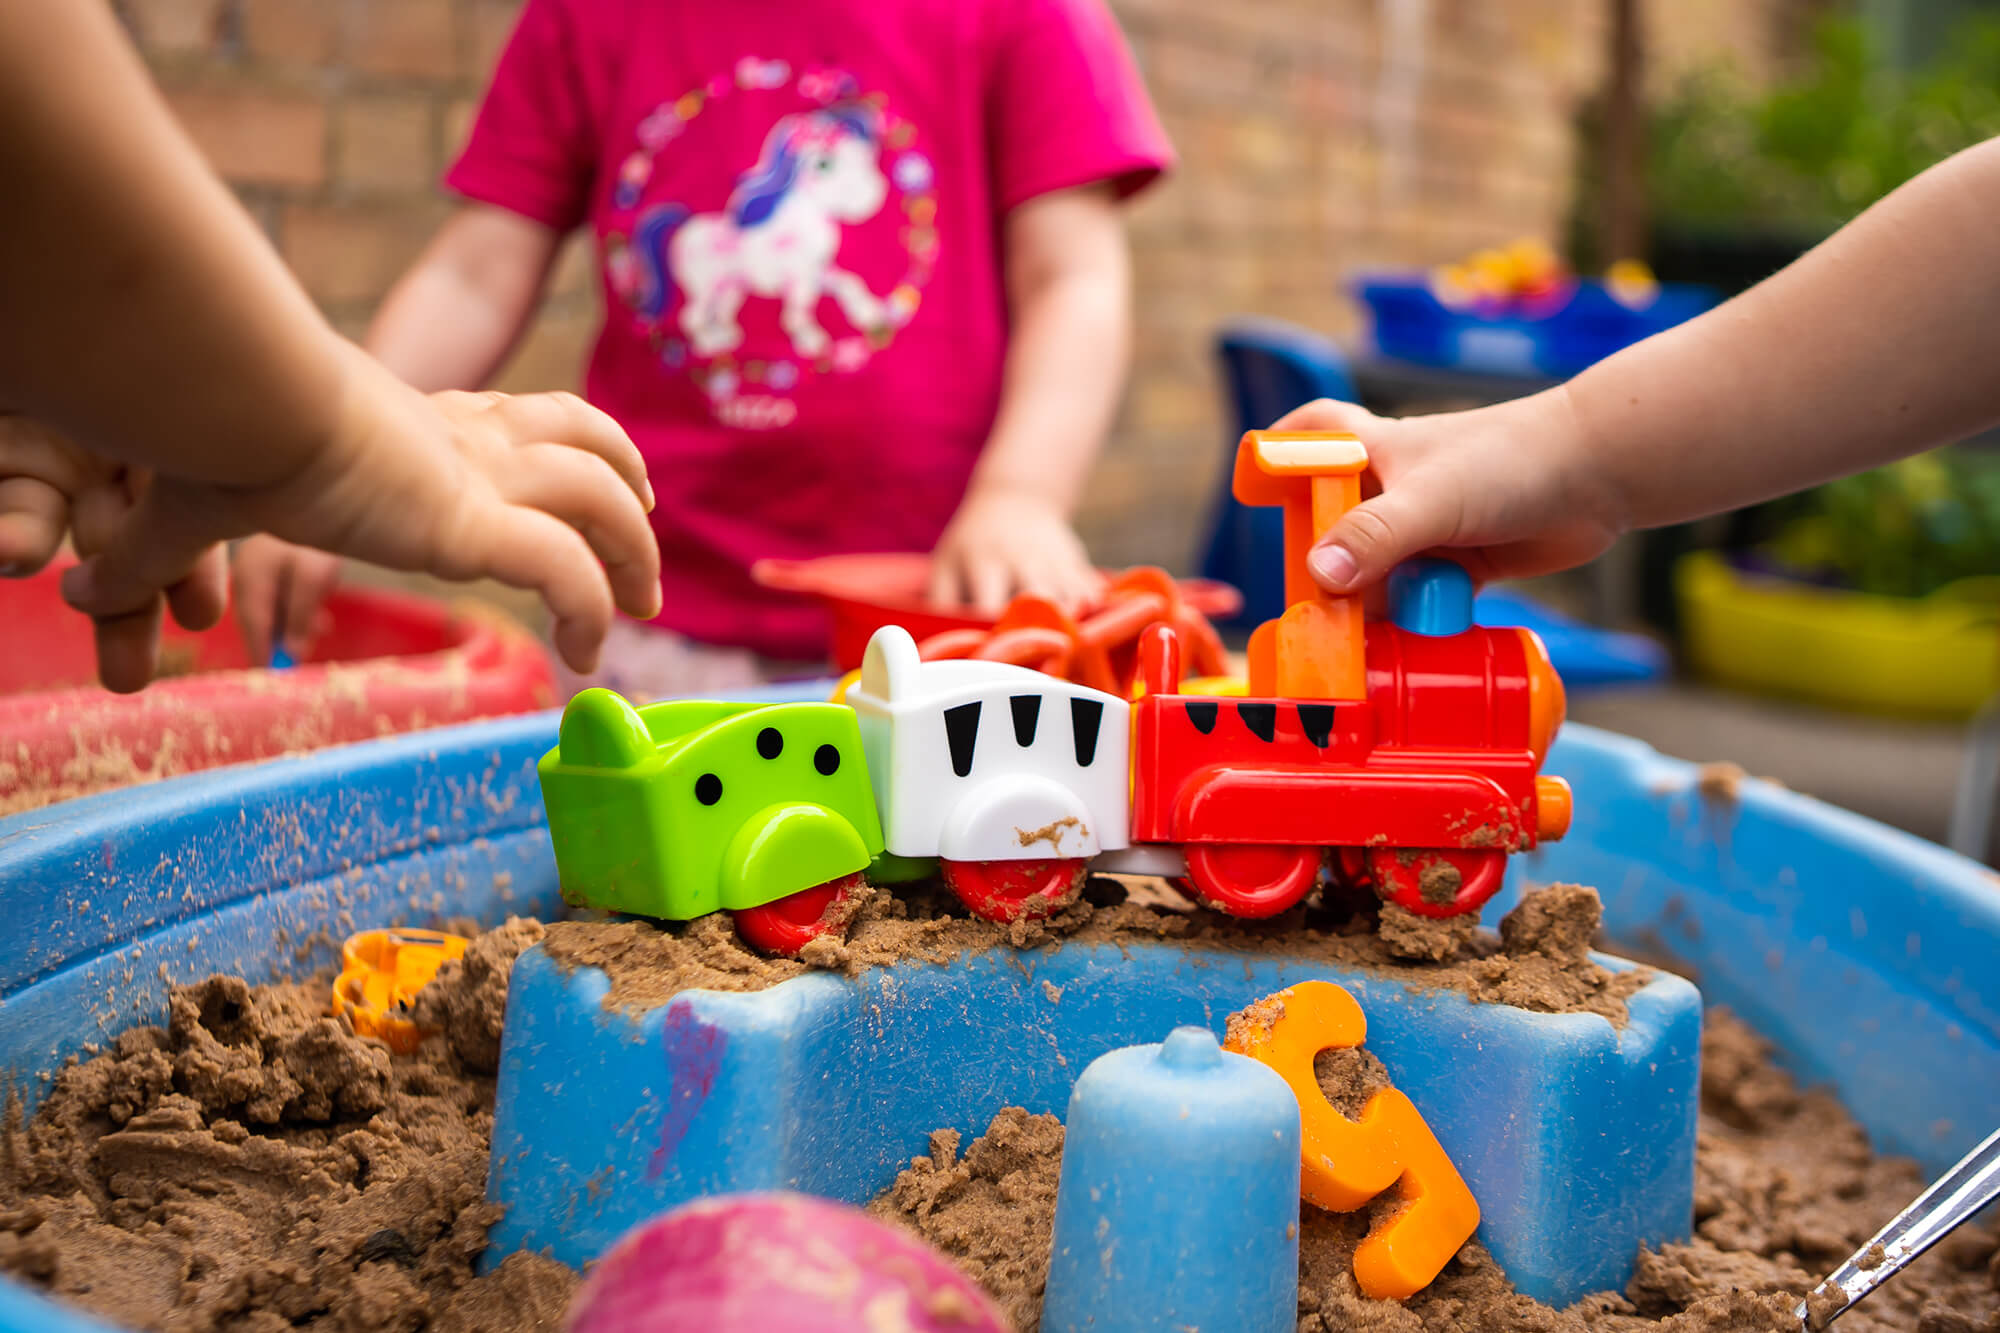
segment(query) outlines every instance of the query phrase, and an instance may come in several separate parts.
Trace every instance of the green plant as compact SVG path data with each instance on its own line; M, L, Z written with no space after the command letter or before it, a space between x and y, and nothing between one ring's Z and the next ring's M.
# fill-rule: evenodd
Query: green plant
M2000 458L1982 450L1944 449L1824 485L1787 504L1793 522L1768 548L1789 568L1831 575L1855 590L1892 596L1921 597L1964 577L2000 574Z
M1826 19L1815 29L1807 60L1797 75L1763 91L1753 90L1731 71L1715 67L1692 76L1654 112L1651 122L1647 183L1656 221L1719 229L1764 228L1823 235L1936 161L2000 132L2000 18L1979 15L1960 24L1938 60L1914 71L1890 69L1862 24L1844 16Z

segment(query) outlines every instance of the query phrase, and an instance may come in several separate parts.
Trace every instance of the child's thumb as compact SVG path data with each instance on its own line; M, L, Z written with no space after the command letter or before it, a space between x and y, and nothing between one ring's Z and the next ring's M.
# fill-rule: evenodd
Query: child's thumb
M1307 560L1313 578L1330 593L1349 593L1369 585L1386 576L1402 560L1448 541L1453 534L1453 517L1442 507L1425 499L1424 487L1404 484L1369 499L1348 512L1316 543Z

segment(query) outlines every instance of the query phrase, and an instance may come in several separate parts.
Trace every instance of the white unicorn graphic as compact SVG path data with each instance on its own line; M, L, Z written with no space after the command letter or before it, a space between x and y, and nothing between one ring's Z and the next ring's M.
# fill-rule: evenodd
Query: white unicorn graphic
M864 222L879 212L889 187L879 165L880 115L866 103L840 103L782 118L766 138L757 164L740 176L723 211L690 216L681 204L655 206L640 215L632 237L639 278L632 305L649 320L660 317L677 286L686 297L678 320L694 355L705 357L735 349L744 339L737 317L746 299L753 295L782 301L780 322L800 358L818 359L832 342L814 314L823 294L831 295L854 328L869 332L889 327L891 314L860 277L835 266L843 225Z

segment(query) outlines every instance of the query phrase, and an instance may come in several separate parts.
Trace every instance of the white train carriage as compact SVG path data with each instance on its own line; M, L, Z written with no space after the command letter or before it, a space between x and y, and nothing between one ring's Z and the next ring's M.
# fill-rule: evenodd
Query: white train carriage
M860 676L846 697L855 710L890 854L942 860L944 880L974 909L1003 920L1044 913L1068 900L1082 884L1089 858L1129 845L1129 707L1127 700L1018 666L975 660L922 661L909 632L890 625L871 638Z

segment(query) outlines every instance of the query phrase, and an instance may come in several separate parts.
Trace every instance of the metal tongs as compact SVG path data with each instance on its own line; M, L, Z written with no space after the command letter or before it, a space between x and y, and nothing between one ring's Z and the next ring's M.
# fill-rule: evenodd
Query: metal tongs
M2000 1131L1996 1131L1935 1183L1816 1288L1795 1311L1804 1333L1819 1331L1954 1230L2000 1198Z

